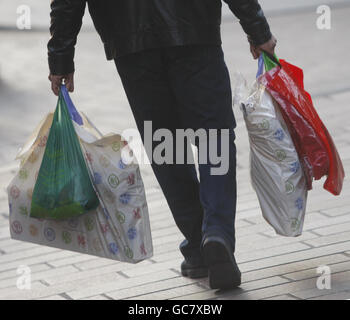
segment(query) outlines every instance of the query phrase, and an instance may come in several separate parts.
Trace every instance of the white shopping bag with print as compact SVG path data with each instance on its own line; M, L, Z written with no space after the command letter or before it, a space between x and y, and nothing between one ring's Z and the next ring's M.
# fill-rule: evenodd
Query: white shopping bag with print
M100 201L100 206L95 210L86 213L76 218L60 221L37 219L29 216L33 190L41 164L49 131L52 123L53 114L51 113L42 121L17 156L21 161L20 169L8 187L8 193L10 213L10 229L11 237L15 239L107 258L132 263L136 263L152 256L153 250L148 210L143 183L138 165L134 162L128 165L123 162L122 155L122 149L128 147L120 135L114 134L103 136L84 115L77 112L69 97L65 87L61 88L73 121L90 172L94 187Z
M256 192L264 218L274 229L277 234L285 236L299 236L302 232L306 207L307 195L307 189L306 182L295 147L277 104L262 84L257 81L249 89L242 75L237 75L237 81L235 93L235 104L240 106L243 113L250 144L250 172L252 185Z

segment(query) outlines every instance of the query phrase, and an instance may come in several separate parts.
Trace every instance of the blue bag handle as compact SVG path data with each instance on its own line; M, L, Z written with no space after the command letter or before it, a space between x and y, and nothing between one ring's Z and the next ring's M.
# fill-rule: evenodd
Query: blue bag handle
M258 63L258 71L256 75L256 79L257 78L263 74L265 65L264 56L265 54L265 58L270 60L273 63L281 68L282 68L282 66L279 61L276 55L272 55L269 53L265 51L263 51L263 53L259 56Z
M263 74L264 70L264 61L262 53L259 57L258 62L258 70L256 75L256 79L257 78Z
M70 97L67 89L65 85L63 83L61 86L61 90L60 90L65 101L70 115L72 120L76 122L77 124L82 125L83 125L83 121L82 118L77 110L74 105Z

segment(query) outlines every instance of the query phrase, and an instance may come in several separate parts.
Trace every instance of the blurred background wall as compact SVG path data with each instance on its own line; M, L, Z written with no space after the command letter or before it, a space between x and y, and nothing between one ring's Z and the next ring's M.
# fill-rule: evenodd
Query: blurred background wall
M27 0L0 0L0 168L14 165L14 157L19 147L25 142L26 138L45 114L55 108L56 98L51 92L48 80L47 52L46 45L49 38L49 1ZM272 30L278 41L277 54L304 69L306 86L314 97L321 97L350 90L350 65L348 61L350 20L350 0L261 0L260 2L269 20ZM75 92L72 97L78 108L86 112L99 128L105 132L113 131L120 132L124 129L135 126L127 101L113 63L106 61L102 44L92 25L88 12L86 12L83 28L79 36L76 51L76 75ZM223 44L227 64L232 76L235 71L241 71L249 81L253 81L256 71L256 62L252 60L246 38L237 20L224 3L222 32ZM316 8L322 4L330 5L332 16L331 30L319 30L316 26L317 15ZM32 30L18 30L16 26L18 5L27 4L31 9ZM236 116L240 122L240 110L235 110ZM330 130L337 130L330 123ZM326 108L336 108L334 104Z

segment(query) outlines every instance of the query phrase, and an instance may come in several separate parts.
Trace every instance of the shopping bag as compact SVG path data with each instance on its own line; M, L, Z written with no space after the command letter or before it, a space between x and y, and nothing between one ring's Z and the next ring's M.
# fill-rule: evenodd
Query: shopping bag
M312 184L313 178L317 180L328 173L329 165L329 161L326 148L314 129L303 117L297 109L290 103L270 88L268 86L270 77L268 72L259 78L259 79L267 88L272 96L278 101L279 107L292 138L300 160L302 169L304 170L305 177L307 182L308 190L312 190ZM278 70L276 69L277 64L264 54L258 60L262 62L262 68L260 71L259 76L263 74L264 65L267 72L272 69ZM278 60L275 61L279 63L279 67L282 67Z
M19 170L7 188L10 213L9 218L11 238L43 245L131 263L135 263L151 257L153 253L153 249L147 202L143 183L138 164L135 161L129 164L123 161L123 148L128 146L123 140L122 136L115 134L103 135L84 114L77 111L71 101L64 85L61 91L73 120L73 125L78 137L89 172L100 204L96 209L79 216L63 220L39 219L31 217L29 213L33 191L37 178L53 118L53 112L46 116L35 130L17 156L21 161Z
M299 68L281 59L279 61L281 67L274 65L270 62L270 68L274 67L259 78L259 81L263 84L278 103L283 116L287 124L296 147L308 180L309 190L313 179L317 180L326 175L327 177L323 187L334 195L339 195L341 191L344 177L344 169L340 158L331 136L318 115L314 107L310 94L305 91L303 81L303 71ZM270 60L265 54L263 57L265 61Z
M242 76L238 74L236 85L234 103L239 105L243 113L246 126L248 132L250 147L250 174L252 186L256 192L259 202L263 217L273 227L277 234L284 236L299 236L302 232L306 208L307 194L306 180L295 148L287 127L276 103L264 86L256 80L252 87L248 88L246 82Z
M60 92L56 109L54 114L38 176L33 192L30 214L32 217L48 219L63 219L72 218L97 208L99 201L93 187L77 135L73 126L72 120L69 114L65 100L61 92Z

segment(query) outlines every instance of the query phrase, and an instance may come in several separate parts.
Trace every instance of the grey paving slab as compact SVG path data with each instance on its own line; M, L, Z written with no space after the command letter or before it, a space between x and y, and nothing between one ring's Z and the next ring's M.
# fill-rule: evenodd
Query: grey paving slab
M305 279L319 277L320 273L317 268L311 268L313 269L309 269L301 271L290 273L284 274L283 276L291 280L301 280ZM324 265L319 265L319 267L323 267L325 266L329 267L331 274L336 274L336 273L350 270L350 261L347 261L339 263L332 263L332 260L330 264Z
M320 290L316 287L308 288L304 290L293 291L293 295L302 299L320 298L320 297L328 295L335 294L346 291L349 291L350 282L349 278L350 272L344 272L338 274L332 275L331 280L331 288L329 289L325 288Z
M70 265L60 268L50 269L43 271L39 272L31 273L31 281L41 280L45 281L46 277L54 276L55 277L61 277L67 274L72 273L77 273L79 270ZM16 284L18 277L17 273L15 277L2 280L0 280L0 289L13 287Z
M305 280L279 284L272 286L268 286L261 289L251 290L246 289L245 284L241 285L240 289L231 290L231 292L222 292L213 290L207 291L197 294L193 294L181 297L190 300L201 299L211 299L238 300L251 300L262 299L276 296L280 295L291 294L295 297L297 289L304 289L303 293L304 292L310 293L312 295L322 295L323 290L317 289L316 284L316 279L309 279ZM345 272L337 274L338 278L346 279L348 276L348 272ZM349 283L338 284L336 291L344 286L347 287Z
M18 277L17 270L18 264L17 266L11 269L5 271L1 271L0 274L0 281L6 279L16 278ZM38 263L40 264L35 264L30 266L31 270L31 273L34 274L37 272L47 271L48 270L53 269L46 263Z
M311 300L349 300L350 298L350 291L342 291L340 292L339 292L331 294L327 294L325 295L312 298L308 299Z
M103 295L99 295L88 297L80 300L110 300L112 299L107 296L102 294Z
M338 207L338 206L334 208L328 209L322 209L319 211L329 216L334 216L350 214L350 209L349 205L343 205L345 206Z
M329 236L315 237L312 239L308 239L304 241L304 243L315 247L327 245L335 243L349 241L350 239L350 232L348 231L344 232L343 232L335 234Z
M67 292L68 295L75 299L78 299L102 293L108 294L108 292L115 291L116 288L120 289L132 287L137 287L143 284L150 283L155 283L164 280L174 278L179 276L176 273L170 270L164 270L160 272L159 271L148 275L147 277L139 276L129 279L124 279L113 282L106 283L102 283L97 285L91 285L87 287L76 288Z
M134 299L141 300L167 300L172 299L176 297L180 297L186 294L193 293L199 293L206 289L201 287L196 284L192 284L190 285L163 290L156 292L150 292L146 294L129 298L126 300L136 300Z
M264 299L265 300L297 300L299 299L291 295L285 294L287 295L281 295L268 298Z
M53 296L44 297L39 300L66 300L68 299L61 295L51 295Z
M187 286L192 285L193 288L197 288L197 293L199 290L203 290L203 287L194 284L196 281L186 278L180 277L182 278L175 278L148 284L138 286L135 288L128 288L121 290L117 290L106 294L110 297L114 299L119 299L136 298L134 299L145 298L156 299L156 297L163 297L163 299L165 295L164 291L173 290L182 290L183 293L177 295L180 296L189 291Z

